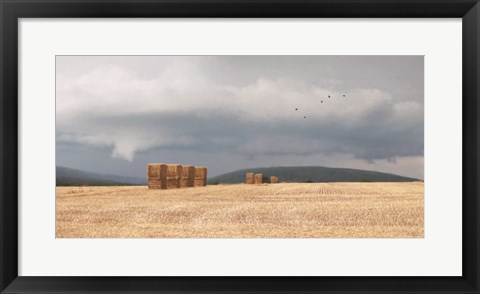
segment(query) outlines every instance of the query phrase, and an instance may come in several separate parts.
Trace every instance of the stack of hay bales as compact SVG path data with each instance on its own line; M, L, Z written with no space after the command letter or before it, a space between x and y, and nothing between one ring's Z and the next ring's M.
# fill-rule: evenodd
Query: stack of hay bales
M164 164L149 164L147 168L148 183L148 187L151 189L166 189L166 174L167 166Z
M250 172L248 173L246 173L246 183L249 184L254 184L255 182L254 177L254 173Z
M195 167L195 175L194 186L197 187L206 186L207 176L207 168L205 167Z
M195 167L193 166L182 166L182 175L180 183L180 187L194 187L195 177Z
M185 166L178 164L148 164L147 169L148 187L151 189L172 189L188 187L206 186L207 176L207 167L197 167L186 165Z
M182 175L182 165L176 164L167 164L166 186L167 189L171 189L180 188L180 184Z
M255 184L263 184L263 175L261 173L257 173L256 175L255 173Z
M249 184L262 184L264 183L264 179L262 174L260 173L255 174L252 172L247 172L246 175L246 183ZM279 183L279 181L278 177L274 176L270 176L270 183L274 184ZM268 178L266 177L267 180L268 182Z

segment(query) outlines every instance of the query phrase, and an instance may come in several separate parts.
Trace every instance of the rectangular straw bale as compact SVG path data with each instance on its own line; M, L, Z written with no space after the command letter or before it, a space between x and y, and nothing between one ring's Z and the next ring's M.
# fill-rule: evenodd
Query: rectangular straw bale
M246 183L249 184L254 184L255 180L254 182L254 173L248 172L250 173L246 173Z
M162 164L148 164L147 167L147 173L148 179L160 179L161 175L161 168Z
M200 186L206 186L207 176L207 168L202 166L199 166L195 167L195 176L194 185L195 187Z
M195 167L193 166L182 166L182 177L180 183L180 187L194 187L195 177Z
M275 176L271 176L270 179L270 183L274 184L278 183L278 178Z
M166 189L171 189L180 188L180 184L182 176L182 165L178 164L167 164Z
M147 167L147 173L148 187L151 189L166 189L166 180L167 166L164 164L149 164Z
M255 173L255 184L263 184L263 177L261 173L257 173L256 175Z
M160 180L150 180L152 179L148 180L148 188L151 189L163 189L162 186L162 181Z

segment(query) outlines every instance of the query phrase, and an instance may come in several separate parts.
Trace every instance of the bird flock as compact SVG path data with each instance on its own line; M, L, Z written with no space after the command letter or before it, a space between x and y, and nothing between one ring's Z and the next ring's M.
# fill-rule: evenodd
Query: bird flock
M342 94L341 96L342 98L346 98L347 97L346 94ZM297 111L300 109L297 107L296 106L295 111ZM332 98L332 97L331 95L327 95L328 98ZM320 99L320 103L322 103L325 101L321 100ZM303 116L304 119L308 118L306 117L308 116Z

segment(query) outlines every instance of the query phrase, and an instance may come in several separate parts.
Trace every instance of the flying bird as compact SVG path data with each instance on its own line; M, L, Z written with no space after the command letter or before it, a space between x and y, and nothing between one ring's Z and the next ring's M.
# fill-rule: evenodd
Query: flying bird
M320 102L323 103L323 100Z
M346 97L346 95L344 94L341 96Z
M299 108L295 108L295 111L299 110L297 109Z
M328 97L329 98L331 98L329 94Z
M304 116L304 120L306 117L307 116Z

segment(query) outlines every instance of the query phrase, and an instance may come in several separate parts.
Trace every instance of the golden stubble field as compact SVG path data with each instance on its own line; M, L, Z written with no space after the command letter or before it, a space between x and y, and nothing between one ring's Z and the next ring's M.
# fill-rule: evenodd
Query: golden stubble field
M63 238L424 238L424 182L409 183L291 183L252 185L241 184L235 185L216 185L203 187L168 190L150 190L145 186L91 187L56 187L56 238Z

